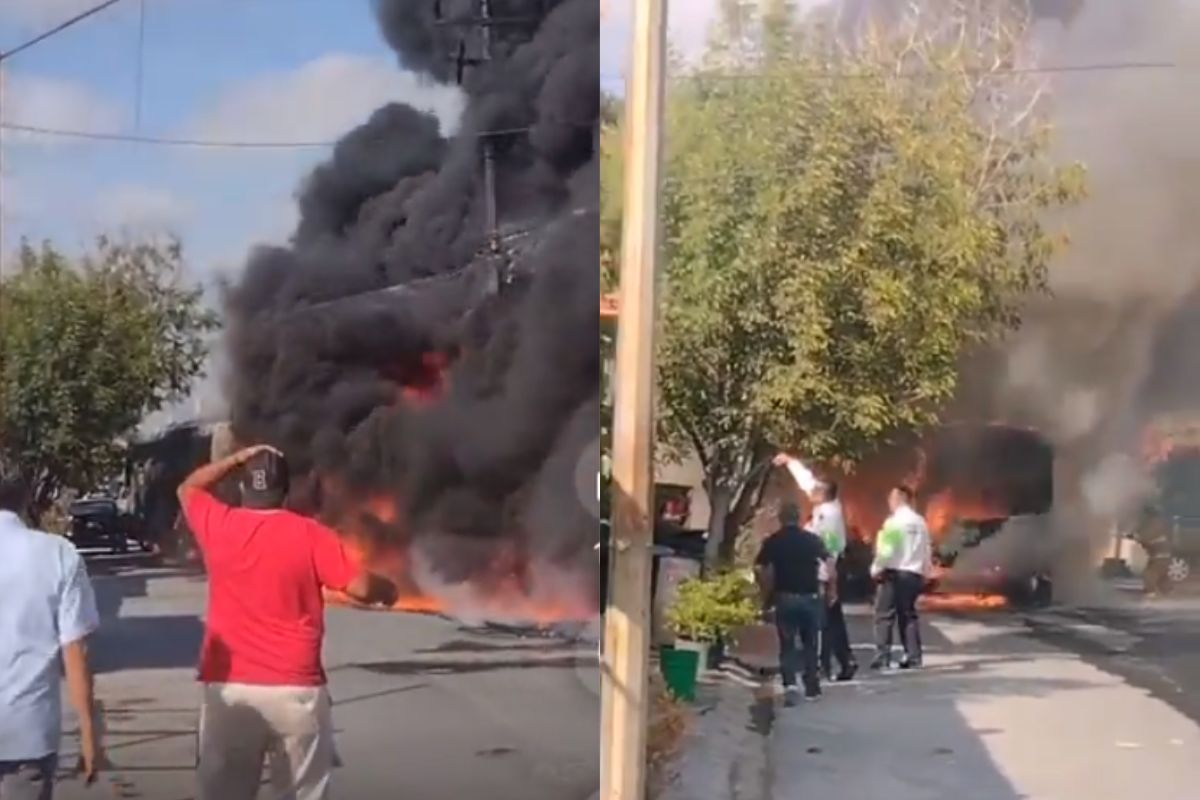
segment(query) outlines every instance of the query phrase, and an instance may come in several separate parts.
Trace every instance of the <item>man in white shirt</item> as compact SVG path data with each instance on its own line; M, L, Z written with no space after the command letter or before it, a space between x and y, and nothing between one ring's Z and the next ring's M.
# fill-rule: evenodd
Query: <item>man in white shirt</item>
M871 575L878 583L876 595L876 656L871 665L872 670L890 667L893 625L898 628L905 654L900 666L905 669L921 667L922 648L917 607L917 602L932 571L932 546L928 527L923 517L912 508L914 493L909 487L899 486L890 491L888 500L891 513L876 537L875 556L871 568Z
M826 587L827 602L823 621L820 652L821 668L826 680L851 681L858 669L851 647L841 600L845 572L840 562L846 548L847 534L842 506L838 496L838 486L834 481L819 480L801 461L787 454L780 454L774 459L776 465L785 467L801 489L809 498L813 506L807 529L821 537L831 557L829 568L822 565L822 580L828 583L829 573L833 574L834 582ZM835 679L832 667L835 656L841 668Z
M68 540L28 528L17 514L26 508L27 490L21 477L0 458L0 688L0 797L4 800L51 800L61 738L60 671L65 671L70 698L79 718L83 775L88 784L94 781L101 759L85 640L99 625L93 591L82 559Z

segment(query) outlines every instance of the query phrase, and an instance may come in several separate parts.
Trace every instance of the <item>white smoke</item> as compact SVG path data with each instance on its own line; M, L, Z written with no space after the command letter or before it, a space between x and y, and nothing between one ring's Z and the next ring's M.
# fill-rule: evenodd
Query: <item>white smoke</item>
M1081 483L1082 495L1092 514L1102 518L1114 518L1126 512L1134 505L1146 497L1153 489L1153 483L1144 466L1126 453L1114 453L1105 458L1083 476Z

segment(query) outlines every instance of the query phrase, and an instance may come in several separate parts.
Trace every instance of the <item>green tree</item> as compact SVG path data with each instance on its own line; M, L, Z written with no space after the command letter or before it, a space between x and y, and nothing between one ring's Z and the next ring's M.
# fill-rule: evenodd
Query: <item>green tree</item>
M146 415L185 395L194 379L200 373L206 356L206 334L217 327L217 315L203 304L202 289L185 281L183 253L179 241L120 243L100 238L94 251L73 261L47 243L37 249L24 242L16 258L16 268L0 282L0 456L16 463L35 489L34 513L42 513L60 488L90 489L120 464L119 436L130 433Z
M840 47L825 29L797 22L784 3L768 3L768 20L748 19L750 5L728 0L726 10L736 24L736 42L715 40L704 66L672 81L668 95L666 175L662 211L666 260L658 355L661 442L700 457L711 502L710 560L731 558L739 529L754 510L776 446L793 449L811 459L848 467L892 436L932 424L955 391L962 354L1015 328L1028 297L1045 289L1049 261L1065 238L1046 227L1047 213L1080 197L1083 170L1051 160L1041 87L1028 72L1010 69L1023 58L1025 19L1014 15L972 28L977 47L962 47L968 20L939 20L937 30L897 22L886 31L873 30L853 47ZM620 127L604 129L602 250L615 262L618 245Z

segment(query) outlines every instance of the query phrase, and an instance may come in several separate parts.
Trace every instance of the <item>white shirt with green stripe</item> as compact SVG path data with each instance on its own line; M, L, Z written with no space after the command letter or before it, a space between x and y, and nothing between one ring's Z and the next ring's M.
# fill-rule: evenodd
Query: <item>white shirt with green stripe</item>
M929 530L923 517L908 506L902 506L890 515L875 539L875 556L871 569L872 575L878 575L887 569L910 572L928 577L932 574L932 548Z
M843 511L840 502L836 500L831 500L816 505L813 510L808 529L821 537L828 551L833 559L839 559L846 548L847 538Z

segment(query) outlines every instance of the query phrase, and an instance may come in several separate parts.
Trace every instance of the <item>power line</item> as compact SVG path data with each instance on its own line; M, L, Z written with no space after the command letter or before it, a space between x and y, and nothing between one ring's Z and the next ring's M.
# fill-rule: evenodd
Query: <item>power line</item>
M0 121L0 129L38 135L98 141L220 149L291 149L324 148L334 146L338 140L280 141L220 140L120 133L57 128ZM534 125L477 131L473 135L480 138L520 134L533 131ZM597 122L581 123L569 122L570 126L592 128Z
M292 149L327 147L333 145L335 141L255 141L209 140L180 137L167 137L148 135L116 133L55 128L7 122L2 122L0 129L39 135L100 141L119 142L173 146L238 149Z
M93 16L117 4L120 0L107 0L85 10L49 29L29 39L6 51L0 52L0 126L2 128L4 99L3 97L4 83L2 68L5 61L17 55ZM2 155L3 149L3 144L0 140L0 205L3 205L3 192L4 188ZM2 260L4 251L4 229L2 215L0 213L0 260Z
M4 52L0 52L0 63L22 52L92 16L99 13L121 1L122 0L108 0L102 3L79 13L50 29Z

